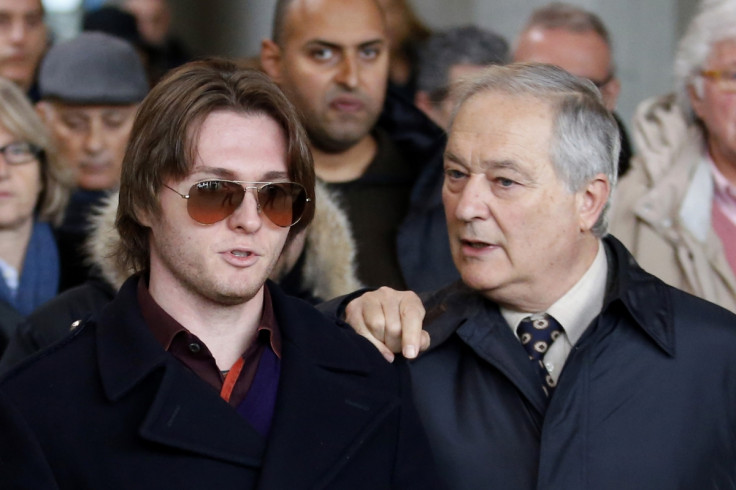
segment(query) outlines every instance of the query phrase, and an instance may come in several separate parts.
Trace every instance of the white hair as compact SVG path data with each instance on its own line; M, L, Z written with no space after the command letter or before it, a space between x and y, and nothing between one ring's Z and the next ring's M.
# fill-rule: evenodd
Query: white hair
M675 87L679 103L684 112L692 121L696 118L689 99L689 88L692 86L698 96L702 96L703 86L703 80L700 73L705 67L714 45L719 42L728 39L736 40L736 0L702 0L698 12L689 25L685 34L679 44L674 65Z

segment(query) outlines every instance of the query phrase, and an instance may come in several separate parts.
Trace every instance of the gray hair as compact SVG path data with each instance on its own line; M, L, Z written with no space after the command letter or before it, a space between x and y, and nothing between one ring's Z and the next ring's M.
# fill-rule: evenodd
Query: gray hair
M499 35L490 31L469 25L454 28L446 31L434 34L424 44L419 54L419 59L417 81L417 89L428 93L433 103L439 103L447 95L449 72L454 65L463 64L480 65L503 64L508 63L509 53L509 46L507 41Z
M492 92L519 97L532 97L549 106L553 113L552 137L550 155L555 171L570 192L579 192L598 174L606 174L612 189L616 186L620 139L618 126L614 118L604 105L599 91L591 81L574 76L555 66L537 63L516 63L511 65L489 67L477 76L461 85L457 93L457 104L452 118L453 122L460 107L476 95ZM610 197L591 232L600 238L607 233Z
M705 66L714 44L727 39L736 39L736 0L702 0L698 12L689 25L684 36L681 40L676 54L674 67L675 87L679 103L683 111L691 121L696 119L690 102L689 91L691 85L698 95L702 96L703 82L700 72Z
M611 48L611 42L609 33L602 20L594 13L573 5L561 2L554 2L534 10L523 30L524 31L537 27L545 29L563 29L569 31L582 33L591 31L595 33L604 40L607 45Z
M544 29L560 29L576 33L584 33L593 32L603 40L611 53L611 65L608 70L611 75L615 74L616 68L613 62L613 47L610 34L608 30L600 17L594 13L577 6L562 2L552 2L533 11L522 31L522 33L535 28ZM519 42L518 36L515 44Z

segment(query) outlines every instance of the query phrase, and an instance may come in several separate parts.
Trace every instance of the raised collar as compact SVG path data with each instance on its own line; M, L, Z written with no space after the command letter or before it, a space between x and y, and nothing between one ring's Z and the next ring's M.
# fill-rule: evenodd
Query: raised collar
M606 292L601 315L612 314L620 315L625 311L629 318L657 345L669 355L675 356L675 339L673 323L673 306L665 284L660 280L641 269L626 248L614 237L608 236L602 240L608 261L608 274ZM431 338L430 350L439 346L450 337L471 318L478 318L482 315L489 315L489 328L500 327L509 331L497 305L458 281L447 288L423 297L429 306L425 323L429 327ZM448 310L456 314L445 315Z
M657 345L670 356L675 356L675 338L673 304L667 285L659 279L640 268L633 257L620 241L609 235L602 241L606 247L609 264L609 273L607 291L602 313L603 316L610 312L621 315L621 305L636 325Z

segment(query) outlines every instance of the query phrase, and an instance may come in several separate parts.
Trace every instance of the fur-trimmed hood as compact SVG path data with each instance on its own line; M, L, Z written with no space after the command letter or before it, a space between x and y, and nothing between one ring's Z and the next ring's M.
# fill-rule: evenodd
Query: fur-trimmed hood
M304 268L302 272L304 290L309 290L315 297L327 299L346 294L362 287L357 278L355 260L356 248L347 218L325 186L318 182L315 189L315 213L313 221L307 229L307 235L304 244ZM103 279L117 290L134 271L122 268L115 259L116 247L119 237L115 224L119 194L115 192L105 199L92 215L91 220L92 231L86 246L89 262L98 269Z
M113 191L90 215L91 233L85 245L88 256L88 261L94 268L98 270L104 280L108 283L117 291L123 283L134 272L120 266L115 258L117 244L119 239L119 235L115 226L115 222L118 204L118 193Z
M356 274L356 247L349 222L345 211L341 209L335 197L322 182L317 181L315 187L316 208L314 218L308 229L304 249L304 266L302 272L303 287L318 298L328 299L350 293L363 287Z

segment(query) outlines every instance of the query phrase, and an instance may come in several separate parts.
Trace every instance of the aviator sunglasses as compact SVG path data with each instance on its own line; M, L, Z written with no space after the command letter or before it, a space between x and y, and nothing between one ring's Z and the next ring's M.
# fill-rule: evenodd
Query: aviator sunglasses
M183 194L165 184L163 185L187 200L187 210L190 217L201 224L213 224L222 220L233 214L243 201L247 190L254 190L259 213L263 212L274 224L280 227L290 227L297 223L301 218L308 202L310 201L303 186L294 182L248 182L213 179L197 182L190 188L188 194Z

